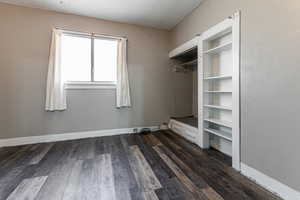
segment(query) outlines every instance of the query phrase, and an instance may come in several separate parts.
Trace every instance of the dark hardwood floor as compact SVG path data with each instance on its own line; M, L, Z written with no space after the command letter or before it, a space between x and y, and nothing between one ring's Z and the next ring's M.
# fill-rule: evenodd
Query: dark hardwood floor
M230 158L214 150L203 150L185 140L171 131L159 131L149 135L142 135L134 134L51 143L2 148L0 150L0 199L19 200L43 199L41 200L89 200L93 199L110 200L194 200L198 199L203 200L270 200L278 198L236 172L230 166Z

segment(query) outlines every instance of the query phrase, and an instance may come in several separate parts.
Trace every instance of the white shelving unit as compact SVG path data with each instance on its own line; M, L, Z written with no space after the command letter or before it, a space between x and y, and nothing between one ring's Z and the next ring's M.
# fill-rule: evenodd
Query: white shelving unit
M190 127L183 123L180 123L176 120L170 120L169 126L174 131L203 148L213 147L226 154L232 156L232 165L236 170L240 171L240 96L240 79L239 75L240 71L240 18L239 11L232 16L220 23L214 26L200 35L169 52L169 57L178 61L174 66L185 69L180 71L187 72L197 66L197 70L193 72L193 112L195 107L198 111L192 114L198 118L198 127Z
M198 103L199 107L198 114L203 116L199 121L200 145L203 148L208 148L211 146L232 156L232 165L236 170L240 170L240 119L239 114L240 110L239 97L239 90L240 84L239 80L240 56L240 31L239 24L240 18L239 13L235 13L233 16L220 23L200 35L200 43L198 48L199 56L198 78L199 76L198 87L199 96ZM227 149L231 149L230 153Z

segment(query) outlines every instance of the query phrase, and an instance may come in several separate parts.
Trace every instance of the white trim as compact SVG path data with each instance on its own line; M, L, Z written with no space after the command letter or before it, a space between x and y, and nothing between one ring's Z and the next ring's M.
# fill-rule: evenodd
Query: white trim
M204 76L204 72L203 65L204 67L203 52L203 47L202 34L198 42L198 88L198 137L197 139L200 147L204 149L210 148L209 147L209 136L208 134L204 134L203 130L204 126L204 110L203 106L204 102L204 80L203 82Z
M85 32L70 30L68 30L61 28L56 27L56 29L62 32L63 34L68 35L76 36L81 37L88 37L101 38L117 40L126 39L127 41L127 37L125 36L116 36L105 34L93 33L89 32Z
M169 52L169 57L172 58L184 53L185 52L197 47L199 39L199 36L196 36L196 37L189 41L185 43L180 46Z
M133 128L113 129L101 130L93 131L75 132L56 134L37 136L21 137L4 139L0 139L0 147L15 146L30 144L43 143L61 141L80 139L98 137L109 136L127 134L139 132L140 130L144 128L148 128L152 130L153 131L159 130L159 126L152 126L150 127L137 127Z
M212 40L221 36L221 35L225 35L227 33L231 32L231 29L233 24L233 20L230 18L228 18L223 21L212 27L200 35L201 39L206 38L204 39L208 38Z
M235 109L232 110L232 119L233 123L232 132L232 165L236 170L240 171L241 156L240 153L240 143L241 145L240 138L240 84L240 12L235 12L232 18L232 41L233 39L232 48L233 61L232 88L232 106L233 104Z
M103 81L99 81L99 82L94 81L92 82L67 82L65 85L65 89L69 90L86 89L116 89L116 83L114 82Z
M197 137L198 133L198 129L194 127L176 120L177 119L170 119L169 124L170 125L168 125L171 130L185 138L193 143L197 144L198 145Z
M300 192L295 190L284 184L270 177L265 174L243 163L241 163L241 173L263 187L286 200L300 200Z

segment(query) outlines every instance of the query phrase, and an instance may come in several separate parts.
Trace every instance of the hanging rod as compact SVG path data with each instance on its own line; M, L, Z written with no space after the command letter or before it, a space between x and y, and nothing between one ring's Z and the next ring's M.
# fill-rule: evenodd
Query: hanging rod
M180 66L187 66L196 65L198 63L198 59L196 59L183 63L181 63Z

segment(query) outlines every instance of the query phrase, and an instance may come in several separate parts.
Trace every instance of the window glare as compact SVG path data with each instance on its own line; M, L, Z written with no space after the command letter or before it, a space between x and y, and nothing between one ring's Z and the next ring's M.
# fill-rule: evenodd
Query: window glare
M91 81L91 39L89 38L80 37L65 35L62 36L61 47L61 55L62 57L61 62L63 70L64 79L68 81Z
M116 82L117 76L117 46L118 42L115 40L95 39L94 42L94 80L97 81L111 81Z

